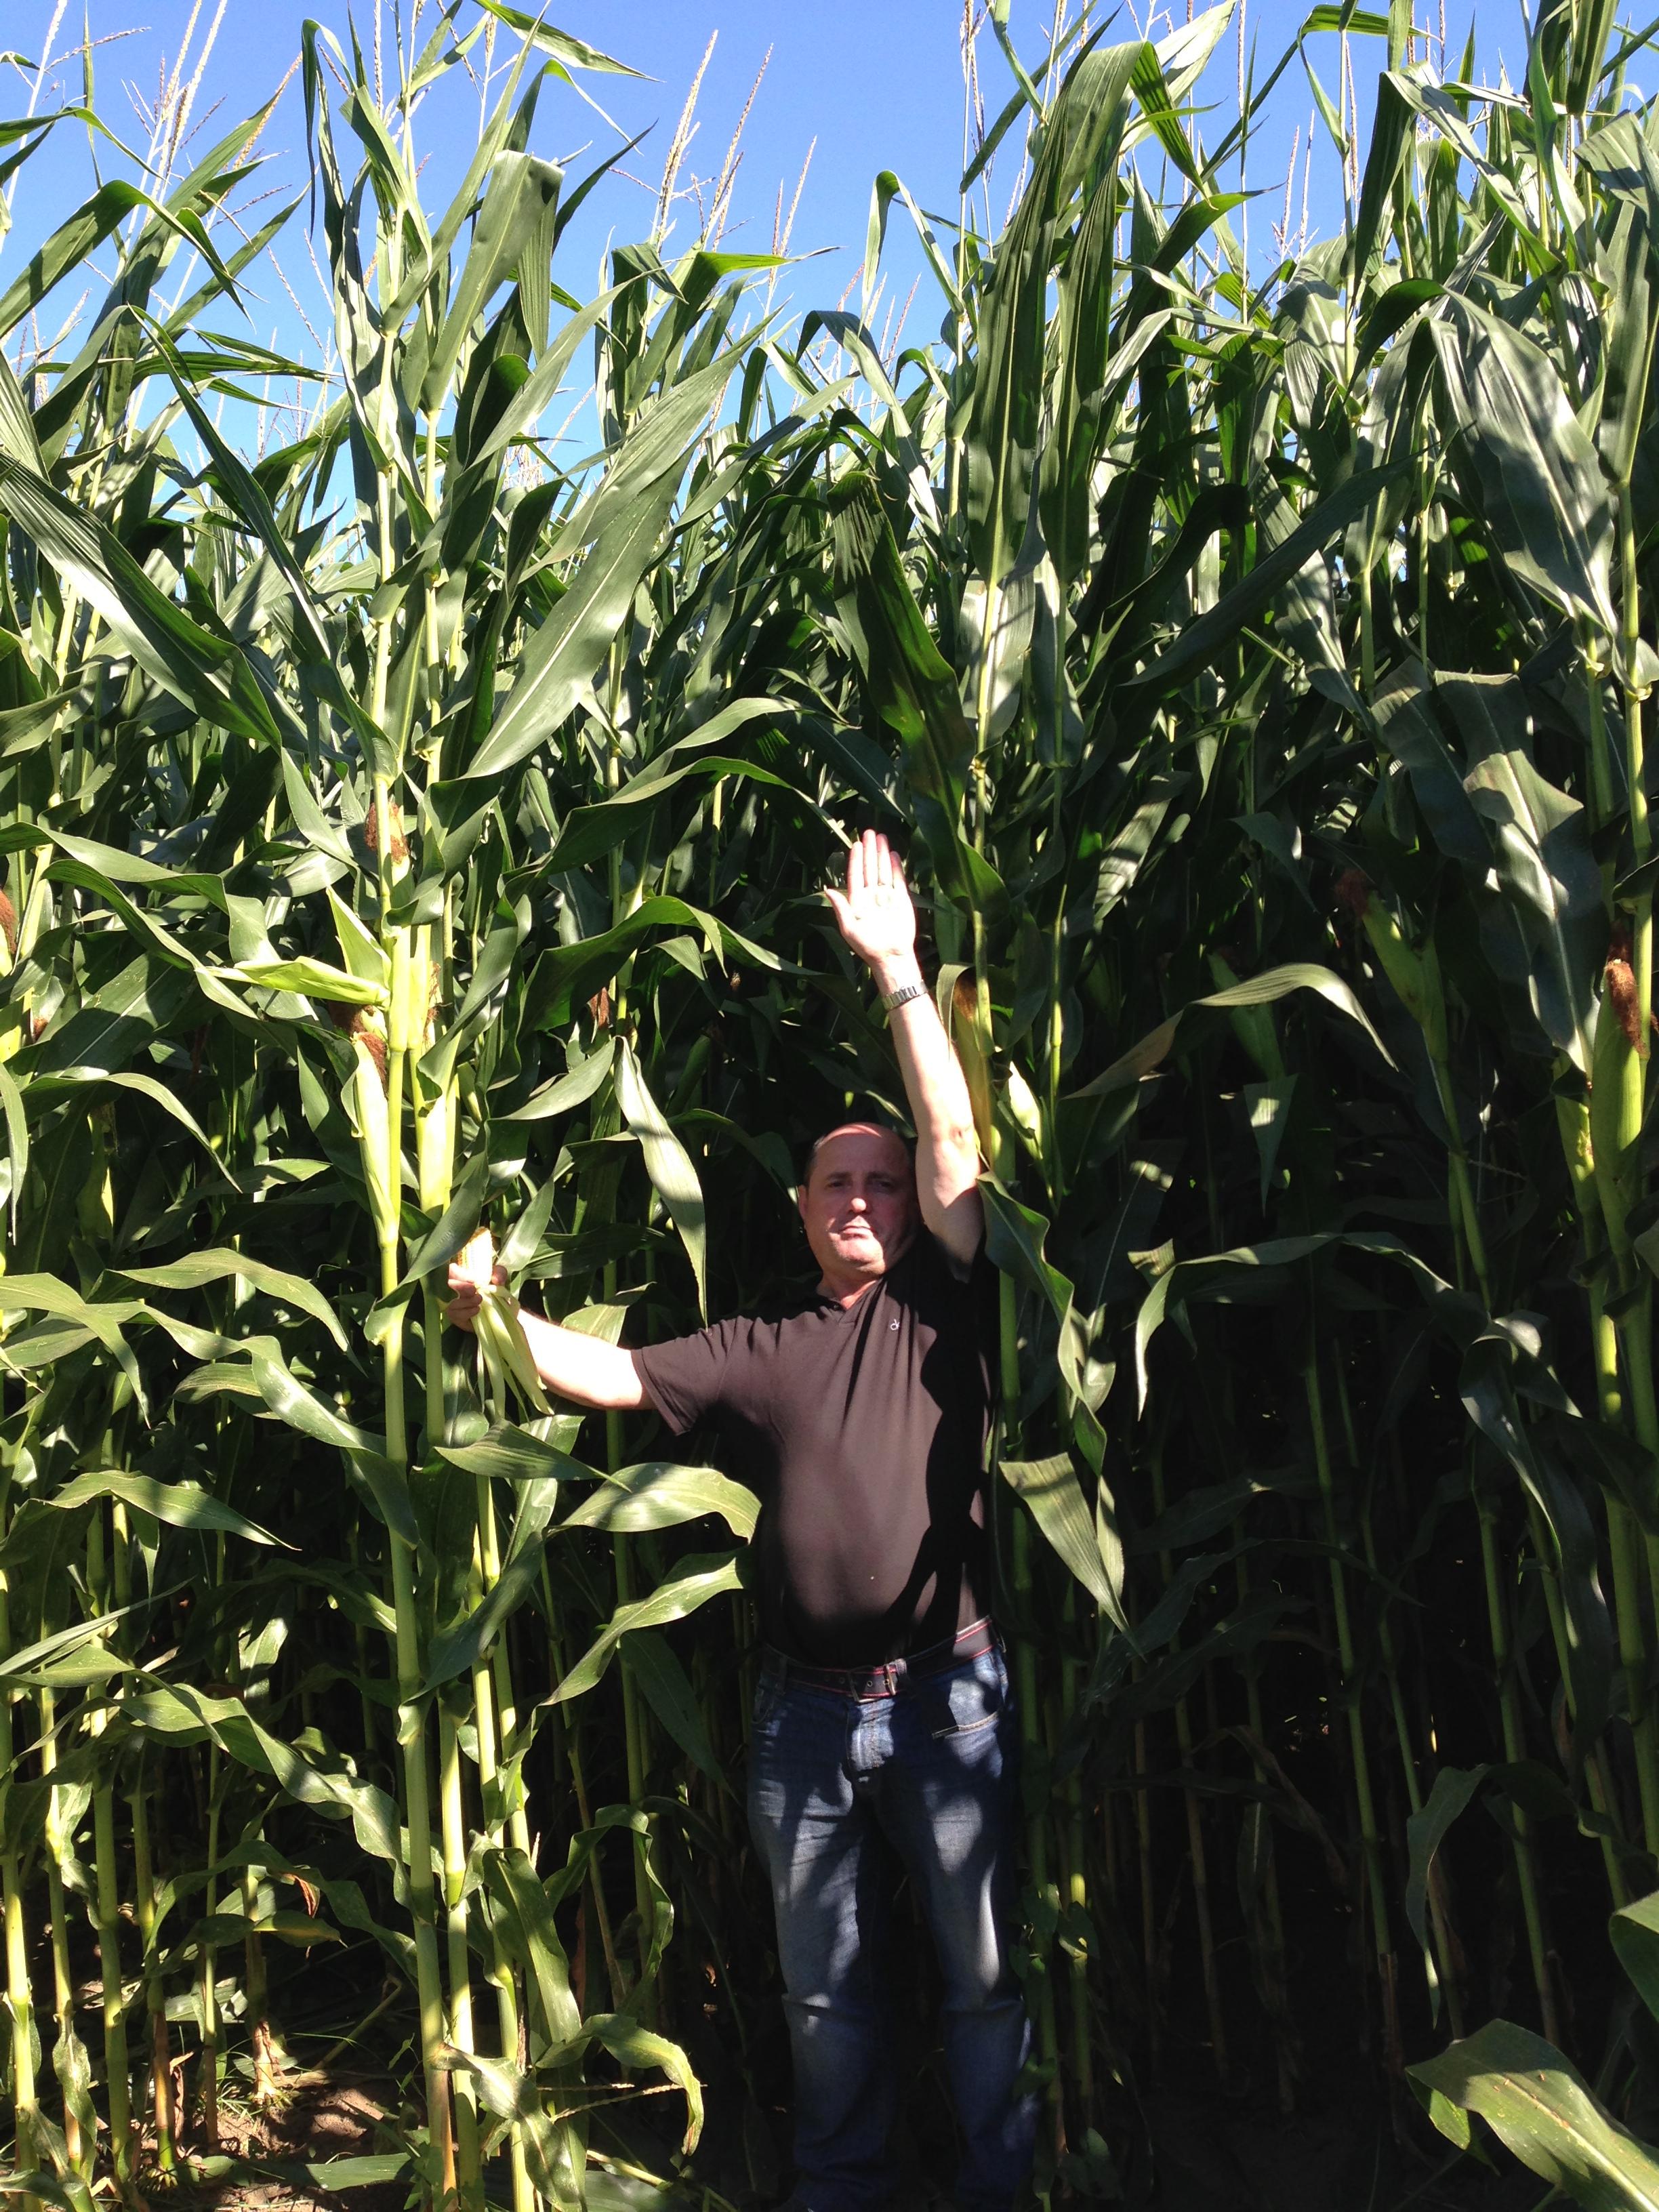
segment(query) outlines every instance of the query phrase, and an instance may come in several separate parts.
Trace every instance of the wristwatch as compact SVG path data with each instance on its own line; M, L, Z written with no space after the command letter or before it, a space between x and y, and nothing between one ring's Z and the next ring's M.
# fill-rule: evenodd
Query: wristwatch
M890 1013L898 1007L912 1000L927 995L927 988L924 982L918 981L890 994L882 994L881 1003L884 1010Z

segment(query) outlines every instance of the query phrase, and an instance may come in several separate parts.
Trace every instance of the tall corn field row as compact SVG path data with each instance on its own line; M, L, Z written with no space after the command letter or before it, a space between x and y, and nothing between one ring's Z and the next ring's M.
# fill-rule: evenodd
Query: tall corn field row
M1654 2160L1574 2082L1564 2044L1609 2107L1639 2118L1644 2039L1618 1994L1659 1987L1659 1233L1649 1129L1655 858L1644 765L1653 684L1659 125L1626 100L1635 58L1603 0L1542 11L1523 91L1415 56L1402 9L1314 14L1305 31L1387 51L1341 235L1266 273L1249 264L1231 188L1256 109L1206 144L1194 94L1230 12L1220 7L1157 43L1079 38L1044 70L1018 68L1006 146L1025 181L994 238L921 212L920 186L878 183L865 297L890 225L913 224L945 335L888 362L844 311L785 327L750 304L778 264L659 235L613 252L599 294L566 289L561 234L588 187L531 150L538 104L568 74L614 65L512 9L520 51L453 200L423 205L413 110L477 37L453 9L379 94L356 48L312 26L301 62L316 239L331 285L338 391L322 386L310 425L251 459L217 426L273 357L228 337L240 279L295 209L234 250L216 217L247 174L268 109L167 181L100 186L31 257L15 246L0 306L0 1894L15 2196L89 2212L93 2194L239 2172L238 2154L375 2019L402 2038L399 2136L323 2179L412 2179L423 2200L532 2209L653 2202L650 2176L714 2204L766 2185L763 1912L732 1780L742 1765L753 1632L742 1594L755 1499L717 1470L654 1457L645 1422L584 1422L544 1400L503 1299L472 1343L444 1331L445 1267L483 1225L517 1291L616 1341L750 1307L804 1267L790 1240L802 1142L856 1099L899 1102L888 1049L818 890L850 833L890 830L928 889L939 987L972 1085L1002 1273L997 1547L1024 1732L1026 1962L1047 2110L1045 2195L1145 2199L1136 2097L1194 2076L1292 2111L1330 2080L1322 1973L1340 1972L1338 2033L1410 2130L1406 2071L1455 2142L1471 2111L1524 2156L1516 2075L1543 2084L1565 2186L1607 2160L1639 2203ZM571 376L592 365L592 465L568 470L535 442ZM58 286L95 285L72 344L20 343ZM351 1992L340 2036L306 2039L314 1986ZM700 2164L703 2084L739 2116Z

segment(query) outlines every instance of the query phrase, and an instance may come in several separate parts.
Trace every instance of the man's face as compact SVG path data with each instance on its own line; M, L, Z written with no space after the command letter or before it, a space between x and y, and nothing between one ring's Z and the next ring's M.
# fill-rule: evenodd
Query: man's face
M919 1213L914 1174L908 1153L894 1133L866 1125L851 1125L833 1133L819 1146L799 1200L809 1244L831 1294L844 1296L883 1275L902 1255L915 1236Z

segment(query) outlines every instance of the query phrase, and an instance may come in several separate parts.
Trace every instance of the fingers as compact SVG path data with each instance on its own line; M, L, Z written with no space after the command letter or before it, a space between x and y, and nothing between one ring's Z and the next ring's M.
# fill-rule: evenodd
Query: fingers
M468 1271L463 1261L452 1260L447 1268L447 1284L453 1296L476 1302L481 1298L483 1287L473 1274ZM507 1270L498 1261L492 1268L491 1280L495 1286L506 1286L509 1280Z
M447 1285L450 1295L442 1310L446 1322L465 1333L472 1333L483 1302L483 1288L461 1262L452 1261L447 1270ZM492 1284L499 1288L506 1285L508 1279L507 1271L498 1263L492 1269Z
M833 887L826 888L825 895L831 905L838 925L844 935L848 933L852 921L852 909L847 896Z
M866 828L848 850L846 901L855 907L866 898L896 891L904 895L906 888L902 862L884 834ZM836 910L839 920L842 912L838 903Z

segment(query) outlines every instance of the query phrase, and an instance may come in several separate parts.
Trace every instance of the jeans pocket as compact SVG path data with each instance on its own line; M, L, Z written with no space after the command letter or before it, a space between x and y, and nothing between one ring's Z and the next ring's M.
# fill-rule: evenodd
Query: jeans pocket
M972 1736L993 1729L1009 1708L1006 1670L1000 1650L992 1650L939 1679L930 1732L936 1741Z

